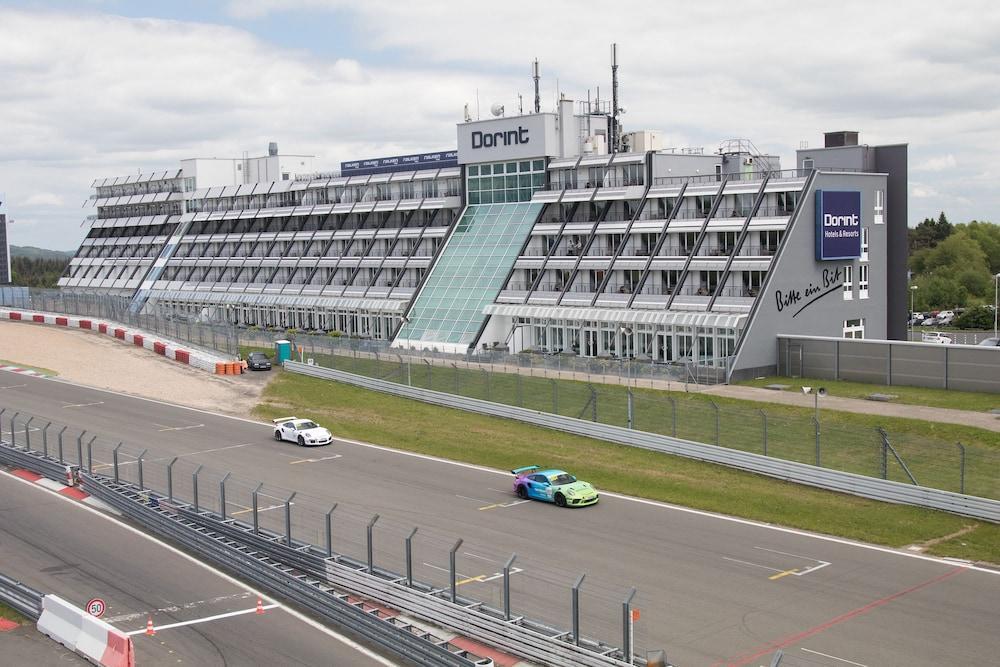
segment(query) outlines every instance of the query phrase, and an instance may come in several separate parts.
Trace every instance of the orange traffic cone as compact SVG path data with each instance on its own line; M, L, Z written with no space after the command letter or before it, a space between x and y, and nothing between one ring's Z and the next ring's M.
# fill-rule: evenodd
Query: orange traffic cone
M151 616L149 616L147 622L146 630L145 635L152 636L156 634L155 630Z
M262 602L262 598L258 597L256 608L256 614L260 615L264 614L264 610Z

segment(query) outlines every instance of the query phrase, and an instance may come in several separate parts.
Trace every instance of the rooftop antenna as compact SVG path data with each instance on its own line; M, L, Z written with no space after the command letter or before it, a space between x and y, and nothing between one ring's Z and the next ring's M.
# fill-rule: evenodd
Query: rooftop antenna
M519 115L523 115L523 95L519 93L518 92L519 110Z
M479 91L477 87L476 92L476 103L477 117L477 121L481 119L480 110Z
M540 90L539 86L540 78L540 68L538 59L536 58L533 63L534 97L534 113L540 113Z
M611 48L612 82L612 126L611 130L612 138L612 152L617 153L620 148L620 142L621 134L619 118L620 109L618 103L618 78L617 43L612 43Z

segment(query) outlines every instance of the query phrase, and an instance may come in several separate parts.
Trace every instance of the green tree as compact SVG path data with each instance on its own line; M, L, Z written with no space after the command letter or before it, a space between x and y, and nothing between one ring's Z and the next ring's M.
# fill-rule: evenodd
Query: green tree
M989 272L993 275L1000 273L1000 225L987 222L973 221L965 225L959 225L958 229L963 230L980 245L986 256L989 266Z
M68 259L39 259L23 257L14 257L11 259L12 283L19 286L51 288L57 287L57 281L64 272L69 261Z
M962 307L967 303L969 295L967 290L956 280L943 274L936 274L927 276L920 276L914 282L918 288L914 296L915 310L929 310Z
M909 253L911 257L917 250L932 248L949 237L953 231L953 226L948 220L943 210L937 219L926 218L913 229L908 230L908 237Z
M945 275L964 285L967 291L977 297L983 297L988 289L989 265L985 253L978 242L969 236L965 230L960 229L926 252L920 260L922 274Z
M967 310L956 318L953 325L962 329L978 329L987 330L993 328L994 317L992 309L988 306L980 305Z

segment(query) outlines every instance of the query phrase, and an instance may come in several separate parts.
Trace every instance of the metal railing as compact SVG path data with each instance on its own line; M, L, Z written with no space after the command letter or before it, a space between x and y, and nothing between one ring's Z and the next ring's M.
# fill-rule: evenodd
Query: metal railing
M536 663L562 666L623 667L634 662L623 660L622 648L566 631L518 613L521 592L512 597L511 574L519 576L519 591L558 591L563 565L530 564L531 572L512 566L516 553L501 570L477 589L486 597L478 600L457 591L456 551L463 541L428 528L420 530L420 558L415 561L413 540L418 531L390 517L373 516L330 501L201 465L177 456L165 456L102 436L92 436L70 426L70 435L85 443L73 455L77 462L60 464L53 457L40 467L41 456L22 439L0 442L0 463L33 470L63 482L65 474L50 475L69 466L84 490L150 530L174 540L201 557L240 572L244 578L370 640L382 647L424 665L489 665L440 638L400 626L402 620L379 612L379 603ZM383 547L406 535L403 559ZM486 604L498 598L488 590L502 584L502 606ZM432 561L443 553L448 555L448 567L435 567ZM475 551L495 555L490 547L478 544ZM610 618L619 602L607 600ZM537 609L536 599L523 603ZM354 536L358 531L365 535L360 541Z
M43 593L5 575L0 572L0 601L7 605L31 620L36 621L40 618Z

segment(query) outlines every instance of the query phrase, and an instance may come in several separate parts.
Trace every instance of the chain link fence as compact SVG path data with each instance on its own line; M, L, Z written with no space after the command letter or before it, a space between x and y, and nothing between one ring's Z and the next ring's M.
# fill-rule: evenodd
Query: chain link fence
M666 365L622 359L601 359L559 355L509 354L497 351L465 355L390 349L387 341L238 328L224 322L198 321L154 305L144 314L129 313L127 297L21 288L0 288L0 305L87 316L105 317L170 338L234 355L252 348L272 352L275 339L290 338L302 359L324 367L428 389L696 441L859 474L989 498L1000 499L1000 450L983 445L842 424L829 418L795 415L784 409L754 408L717 403L699 394L666 394L658 389L679 390L695 385L725 381L724 359L719 367Z

